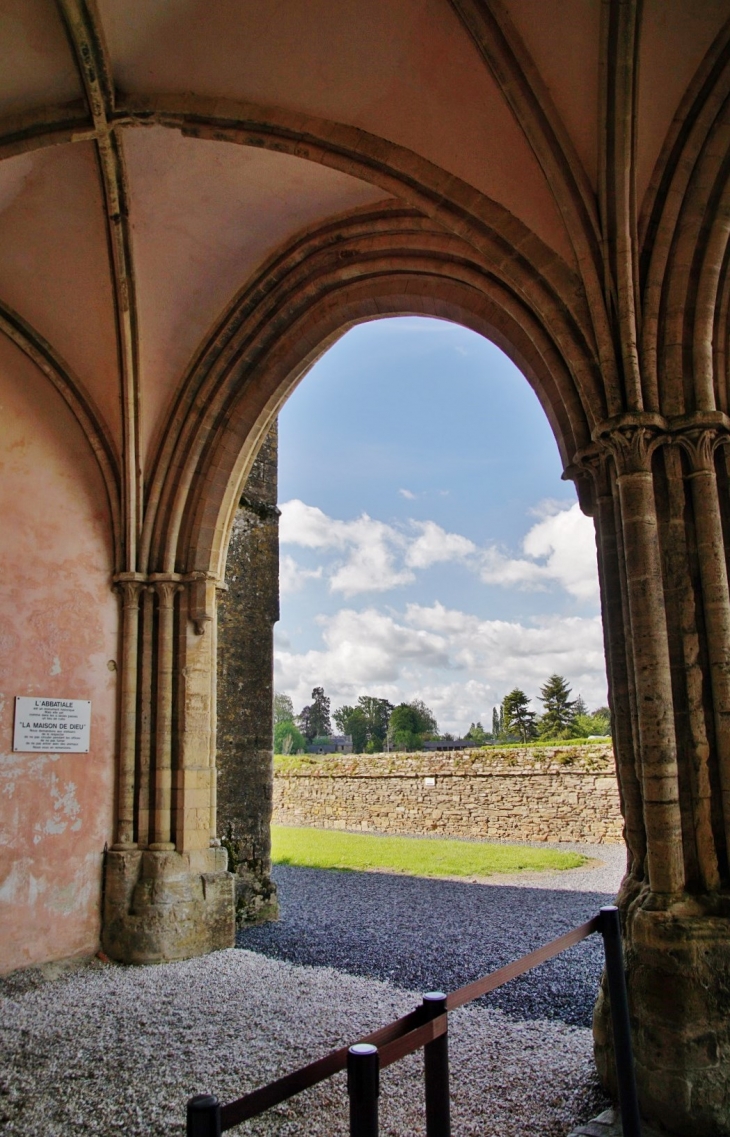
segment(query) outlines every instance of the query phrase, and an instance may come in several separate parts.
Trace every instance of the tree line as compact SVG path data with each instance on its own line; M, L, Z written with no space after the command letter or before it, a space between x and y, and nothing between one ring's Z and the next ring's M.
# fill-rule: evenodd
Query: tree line
M420 700L394 705L386 699L365 695L359 697L355 705L346 705L331 714L330 701L322 687L314 687L310 703L295 716L291 699L286 695L276 693L274 703L274 748L276 753L295 753L306 748L307 744L326 743L333 735L331 722L333 718L340 734L352 736L353 751L357 753L376 753L385 750L418 750L425 741L439 738L437 721L432 711Z
M453 735L439 732L435 715L421 699L395 705L385 699L366 695L360 696L355 705L346 705L331 713L331 701L321 686L312 689L311 702L295 715L291 697L277 692L274 699L274 753L281 754L305 752L308 746L327 743L333 736L332 720L342 735L352 736L353 753L370 753L420 750L426 741L454 741ZM581 696L571 699L571 688L563 676L553 674L542 687L539 698L543 705L542 715L532 710L530 698L519 688L515 688L493 709L491 731L484 730L481 722L473 723L463 737L478 745L514 742L526 743L535 739L556 741L610 735L610 710L604 706L590 712Z

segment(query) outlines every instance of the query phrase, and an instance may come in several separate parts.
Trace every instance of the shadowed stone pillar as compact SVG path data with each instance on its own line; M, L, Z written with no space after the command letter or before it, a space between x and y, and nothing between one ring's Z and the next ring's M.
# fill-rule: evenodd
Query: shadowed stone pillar
M726 1058L730 1051L730 869L728 863L730 812L730 594L727 569L730 497L727 461L730 421L722 412L673 418L635 411L594 432L595 444L582 463L593 479L592 510L596 526L615 748L629 854L629 870L618 895L625 935L629 994L640 1100L643 1113L680 1137L715 1137L729 1133L730 1067ZM593 1019L597 1062L604 1084L615 1091L610 1022L604 985Z
M229 868L236 873L236 906L238 922L260 922L278 916L275 886L271 880L270 841L273 778L272 759L273 708L273 627L279 616L279 560L277 492L277 427L275 423L262 445L241 496L233 526L226 563L226 591L221 593L218 605L217 756L217 797L218 831L229 854Z

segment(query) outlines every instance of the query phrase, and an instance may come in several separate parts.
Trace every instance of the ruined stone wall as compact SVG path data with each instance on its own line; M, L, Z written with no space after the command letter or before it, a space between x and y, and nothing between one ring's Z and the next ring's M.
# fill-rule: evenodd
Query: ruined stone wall
M612 746L593 745L416 754L277 759L274 783L274 822L281 824L405 834L435 834L461 838L530 841L621 842L622 824Z
M273 628L279 617L278 575L279 565L277 491L277 428L275 424L263 443L243 491L233 525L226 565L226 591L221 593L218 605L217 757L218 832L229 851L229 867L236 872L238 920L264 920L276 915L275 889L270 879L270 823L272 800Z

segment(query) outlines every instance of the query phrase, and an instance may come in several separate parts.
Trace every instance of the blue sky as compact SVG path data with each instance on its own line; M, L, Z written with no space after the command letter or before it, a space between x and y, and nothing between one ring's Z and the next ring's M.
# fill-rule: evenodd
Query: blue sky
M471 331L442 321L408 317L363 323L343 336L309 372L282 410L279 425L282 610L276 636L276 687L292 696L297 711L308 699L313 685L324 685L334 707L366 693L397 702L421 697L435 710L441 729L461 732L479 718L488 727L492 707L517 684L535 699L541 685L554 670L566 676L592 707L606 700L592 522L579 513L573 484L561 481L561 462L547 419L526 379L497 347Z

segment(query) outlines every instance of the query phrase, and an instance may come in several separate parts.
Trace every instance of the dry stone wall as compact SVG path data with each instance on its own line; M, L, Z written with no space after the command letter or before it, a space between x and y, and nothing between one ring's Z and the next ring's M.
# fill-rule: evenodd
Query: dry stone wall
M277 760L274 782L274 823L397 834L435 834L459 838L565 842L621 842L622 822L612 746L602 744L420 754L347 755L313 758L301 756Z

